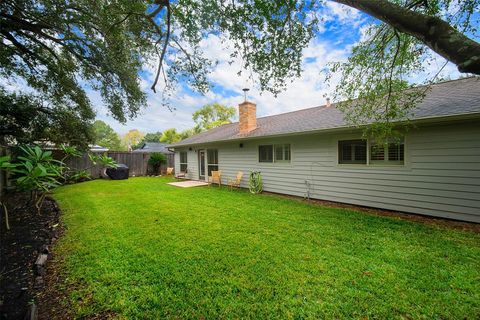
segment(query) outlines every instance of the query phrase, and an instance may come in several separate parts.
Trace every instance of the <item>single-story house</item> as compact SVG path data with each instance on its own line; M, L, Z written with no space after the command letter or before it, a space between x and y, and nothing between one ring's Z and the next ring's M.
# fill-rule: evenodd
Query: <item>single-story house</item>
M141 146L137 149L136 149L131 152L138 153L152 153L157 152L166 154L170 154L172 153L168 148L168 144L164 143L156 142L143 142Z
M332 104L270 116L256 118L256 104L246 101L239 105L239 122L223 125L169 146L175 150L175 168L177 172L188 168L188 179L205 180L212 170L221 170L223 178L233 178L239 170L246 174L240 186L248 188L248 174L255 169L261 172L265 191L385 209L475 222L480 223L480 77L471 77L437 84L431 86L426 95L414 108L412 120L414 125L401 140L379 147L372 139L362 139L362 130L346 124L342 113Z
M163 153L166 157L166 163L160 167L161 172L165 171L167 167L173 167L174 165L174 153L168 148L168 144L164 143L156 142L143 142L141 146L137 149L132 151L132 153L142 153L146 154L155 153Z

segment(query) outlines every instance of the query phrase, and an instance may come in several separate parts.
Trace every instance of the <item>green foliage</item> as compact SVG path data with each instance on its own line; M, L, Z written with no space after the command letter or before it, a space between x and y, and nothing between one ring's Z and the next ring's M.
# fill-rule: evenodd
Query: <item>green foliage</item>
M64 299L61 305L71 306L72 318L90 319L114 310L116 317L122 319L224 319L477 319L480 312L480 281L476 281L480 271L480 234L433 224L407 221L394 217L385 217L344 208L332 208L275 195L254 195L242 190L233 192L226 188L176 188L166 184L174 179L140 177L113 183L99 180L59 188L53 193L63 212L62 219L69 231L56 245L52 267L61 269L69 276L55 288Z
M262 192L263 190L263 184L262 180L261 173L260 171L252 171L249 176L249 189L252 194L258 194Z
M162 135L162 132L158 131L154 133L148 133L144 136L142 141L145 142L160 142L160 139Z
M134 151L136 149L137 149L141 148L145 142L160 142L160 140L162 136L162 132L158 131L154 133L147 133L139 143L133 146Z
M417 89L412 89L412 80L427 72L426 67L431 67L436 55L427 47L425 43L407 34L398 32L395 28L385 23L372 23L363 35L363 40L353 47L351 56L346 61L332 63L328 79L339 71L342 75L341 81L335 89L335 97L337 101L344 100L348 102L336 105L345 113L347 122L356 126L364 126L364 135L383 141L390 137L394 137L409 129L412 108L424 98L429 84L443 80L439 75L444 66L437 68L433 73L425 74L423 84L428 85ZM475 34L479 19L474 16L475 8L480 5L480 1L474 0L455 2L449 0L431 1L426 6L424 1L403 2L394 0L394 3L407 7L411 11L419 12L432 17L440 17L454 27L467 34Z
M92 124L94 114L73 108L69 105L60 103L56 104L45 103L41 98L31 95L16 93L9 93L0 86L0 124L0 136L4 136L8 142L13 143L29 144L37 142L46 141L57 144L66 143L78 146L83 149L87 149L89 143L94 142Z
M145 134L141 132L137 129L130 129L123 137L123 141L129 151L133 150L135 146L138 146L143 139L145 135Z
M167 158L166 158L165 154L157 152L153 153L151 153L148 162L148 164L152 166L155 174L158 174L161 164L162 164L166 163Z
M193 113L192 117L196 125L197 130L202 131L211 129L215 127L230 123L233 117L235 116L236 110L234 107L228 107L217 103L205 105L201 108Z
M193 128L182 130L184 131L179 132L174 128L170 128L165 130L160 138L160 142L169 143L169 144L181 141L194 135L221 125L230 123L236 112L235 107L229 107L216 103L214 104L206 105L193 113L192 118L196 124Z
M60 179L62 178L62 173L61 162L54 159L51 151L44 151L38 146L31 147L27 146L19 146L19 152L14 163L6 169L13 174L16 188L20 191L29 192L32 194L35 205L39 213L47 192L61 185Z
M210 88L206 76L214 62L205 58L200 48L200 40L210 34L221 35L224 40L231 39L236 56L242 56L245 62L244 69L259 73L262 88L277 92L284 87L287 79L300 75L302 51L312 36L316 21L308 12L315 4L310 1L263 1L207 2L191 0L178 2L162 1L78 1L73 4L59 0L31 0L27 1L3 1L0 5L2 32L0 46L0 72L4 77L24 79L30 87L39 92L54 105L63 105L92 114L93 110L84 88L83 82L99 92L113 117L122 122L137 115L141 107L146 105L146 97L140 86L140 73L146 65L161 59L164 72L157 71L164 76L164 91L174 87L176 82L181 79L200 92L205 92Z
M54 159L51 151L44 151L38 146L31 147L27 146L20 146L19 149L21 150L20 154L16 157L15 168L11 170L15 175L15 181L18 188L22 191L33 191L46 192L60 185L59 179L61 178L60 162Z
M111 168L116 168L118 165L114 159L104 154L97 154L89 153L88 156L93 165L101 165L102 167Z
M160 137L160 142L168 143L169 144L177 142L181 140L182 140L182 138L179 134L175 128L168 128L170 129L166 129L162 134L161 139Z
M103 121L99 120L96 120L93 125L94 130L95 134L95 139L94 143L101 146L113 151L120 151L124 149L121 142L119 135L107 124Z
M165 154L159 152L155 152L150 154L150 157L148 161L148 164L155 166L158 166L166 162L166 158Z

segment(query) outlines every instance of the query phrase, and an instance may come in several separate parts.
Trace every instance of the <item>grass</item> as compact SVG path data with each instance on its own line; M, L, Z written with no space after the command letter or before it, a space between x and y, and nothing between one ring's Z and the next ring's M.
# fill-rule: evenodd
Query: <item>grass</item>
M67 298L77 318L109 313L127 319L194 318L353 318L478 319L480 315L480 234L448 229L386 217L380 217L345 209L327 208L275 196L253 195L240 190L230 191L225 188L178 188L166 185L166 178L136 178L123 181L98 180L59 188L54 194L64 212L63 220L68 230L57 246L56 252L66 277Z

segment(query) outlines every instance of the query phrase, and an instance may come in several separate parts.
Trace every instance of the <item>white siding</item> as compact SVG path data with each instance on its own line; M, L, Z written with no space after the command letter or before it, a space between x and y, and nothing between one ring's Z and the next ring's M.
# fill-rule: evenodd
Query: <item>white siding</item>
M194 150L190 150L187 148L185 149L176 149L175 152L175 173L181 172L180 171L180 151L186 151L187 153L187 172L188 170L187 178L190 179L197 180L198 178L198 165L197 154Z
M337 140L359 138L359 133L301 135L276 138L243 141L243 148L239 147L240 142L234 142L207 146L219 149L219 166L224 180L234 177L238 171L244 171L243 188L248 186L248 174L253 170L261 170L265 191L282 193L305 197L309 191L311 198L321 199L421 214L480 222L480 126L476 123L464 123L462 124L438 125L410 131L405 140L406 157L404 166L344 165L337 164ZM258 163L258 145L268 143L291 143L292 159L290 164ZM189 151L189 168L193 169L191 178L198 179L198 161L195 151ZM311 185L308 191L306 180Z

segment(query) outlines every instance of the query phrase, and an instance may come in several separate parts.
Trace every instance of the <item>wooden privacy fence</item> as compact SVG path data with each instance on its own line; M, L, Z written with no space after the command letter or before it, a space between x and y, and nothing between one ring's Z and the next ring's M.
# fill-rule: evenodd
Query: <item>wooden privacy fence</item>
M150 157L150 153L130 152L121 152L110 151L100 153L105 154L115 160L119 164L126 164L129 168L129 176L143 176L153 174L153 168L147 164ZM99 178L102 174L103 167L99 165L93 166L87 154L80 157L70 158L65 161L70 168L74 170L80 170L87 169L92 178ZM174 167L174 154L166 154L167 160L167 164L162 164L160 168L161 172L165 171L167 167ZM55 154L55 158L61 158L62 156L60 152Z
M150 157L150 153L134 152L117 152L113 151L111 152L97 152L97 154L105 154L113 158L118 163L127 165L129 168L129 176L142 176L154 174L152 167L147 164ZM86 169L92 178L98 178L102 176L103 167L99 165L93 166L93 163L89 159L88 154L85 154L80 157L70 158L65 161L70 168L76 171ZM167 159L166 163L161 165L160 172L165 172L167 167L174 167L174 153L165 155ZM8 181L6 173L2 170L0 170L0 196L5 191ZM0 145L0 156L9 154L9 148ZM56 159L62 159L64 155L60 150L54 150L53 154Z

